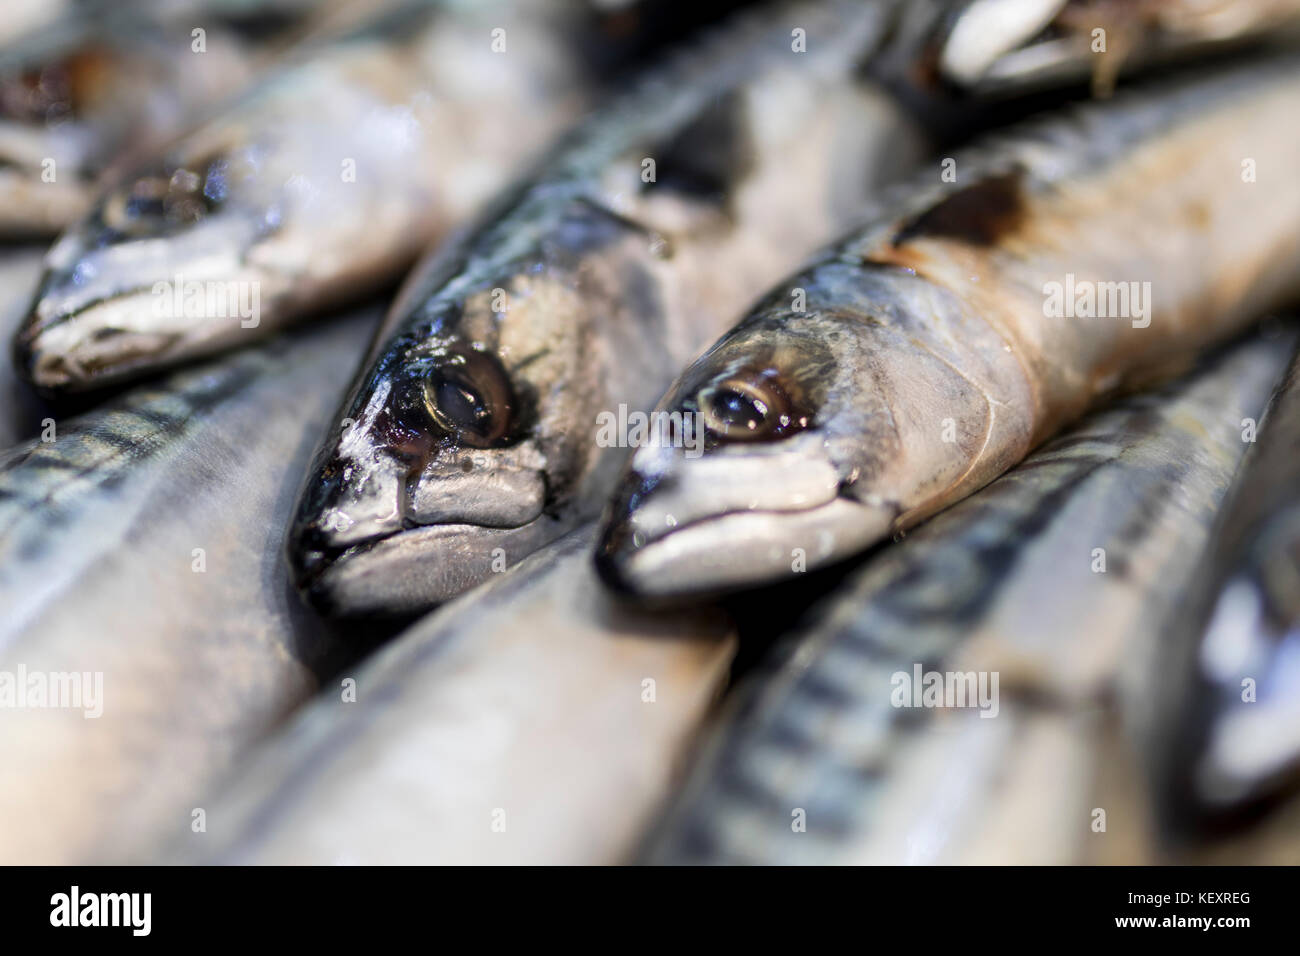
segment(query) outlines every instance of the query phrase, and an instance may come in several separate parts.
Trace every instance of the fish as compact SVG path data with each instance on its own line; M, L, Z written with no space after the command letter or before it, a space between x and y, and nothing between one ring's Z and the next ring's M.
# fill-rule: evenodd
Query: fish
M858 70L889 31L891 6L834 2L764 8L731 21L682 50L576 129L478 221L419 265L401 290L315 463L287 544L296 579L307 600L325 615L416 614L486 579L497 561L511 563L596 515L628 441L614 420L644 414L670 378L778 274L839 232L876 185L896 176L924 151L924 135L889 95Z
M728 615L714 608L655 614L622 607L605 595L587 561L595 529L587 526L558 541L417 623L301 710L278 736L230 776L209 803L207 832L182 834L162 859L170 862L236 864L608 864L625 862L658 805L669 795L682 756L723 685L738 642Z
M1192 376L1151 392L1133 395L1090 417L987 487L851 569L734 691L694 758L678 795L647 838L638 858L652 863L788 863L983 864L1140 863L1158 859L1151 791L1143 773L1153 755L1143 747L1132 712L1162 675L1143 666L1187 594L1217 514L1246 450L1241 421L1259 415L1284 368L1295 332L1279 329L1273 338L1257 335L1204 362ZM953 688L955 697L926 699L931 673Z
M1279 172L1300 164L1300 141L1286 131L1286 118L1300 95L1300 67L1285 57L1158 86L1050 116L972 146L885 197L863 225L777 286L680 376L658 405L660 415L701 415L706 430L702 453L690 458L668 444L634 450L608 506L596 560L608 585L637 600L671 601L749 588L844 559L906 529L990 482L1086 409L1104 399L1184 369L1196 353L1300 294L1300 182Z
M159 845L198 824L209 786L319 688L322 679L354 656L355 634L343 640L300 606L280 557L282 530L316 437L342 392L345 376L381 314L371 305L350 315L138 387L75 419L59 419L36 439L0 453L0 745L0 860L7 864L117 864L154 860ZM60 709L39 706L34 687L66 688Z
M1294 42L1300 22L1300 3L1295 0L1139 0L1117 4L1106 0L970 0L949 10L935 25L927 46L940 78L978 96L1021 95L1036 87L1051 87L1090 77L1094 95L1106 96L1112 93L1118 74L1138 67L1148 69L1234 51L1267 39L1275 43Z
M0 236L26 238L52 236L75 223L91 208L98 178L125 152L151 142L157 147L183 129L191 116L241 89L255 74L253 50L246 41L214 24L202 55L195 53L189 29L166 29L128 17L96 17L90 14L72 24L57 23L13 49L0 50Z
M91 211L53 244L28 317L13 341L15 360L23 377L47 394L92 389L252 341L302 317L356 302L398 278L423 249L505 182L511 171L577 115L594 91L594 78L583 64L583 44L595 41L576 7L560 0L532 4L509 0L470 6L423 0L398 4L344 35L311 45L180 139L103 185Z
M1157 662L1164 680L1147 716L1150 737L1172 743L1157 750L1162 806L1171 842L1185 842L1209 831L1228 829L1295 794L1300 772L1300 663L1300 456L1300 359L1298 355L1273 397L1218 522L1179 620L1165 631ZM1257 418L1242 425L1254 429Z

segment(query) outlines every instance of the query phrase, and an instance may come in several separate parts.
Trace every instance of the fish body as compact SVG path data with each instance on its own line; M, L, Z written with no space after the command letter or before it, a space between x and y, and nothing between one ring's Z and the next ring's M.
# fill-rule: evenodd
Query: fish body
M723 613L708 609L659 616L621 607L602 591L587 558L594 530L588 528L551 545L488 584L421 621L300 713L286 731L236 774L209 807L207 833L185 835L173 846L179 860L230 863L321 864L605 864L625 862L654 810L669 793L679 761L724 680L736 645L733 627Z
M397 300L308 481L289 547L302 589L317 606L332 613L415 612L454 595L594 515L630 436L600 435L603 422L645 412L673 373L779 272L792 266L836 230L873 187L920 154L920 137L888 97L861 76L859 68L886 35L891 5L831 3L771 7L723 26L640 81L636 88L582 124L482 221L417 268ZM791 37L804 30L806 53Z
M62 421L46 436L0 454L0 743L0 857L7 863L120 863L147 860L159 841L189 829L210 783L317 687L340 657L340 643L304 612L288 584L279 549L296 486L311 450L308 436L321 426L338 397L338 387L379 314L363 314L139 388L78 419ZM77 674L80 698L55 709L52 696L37 702L33 686L53 687Z
M984 863L1142 862L1153 851L1149 799L1142 781L1151 756L1133 738L1122 701L1151 692L1151 685L1132 686L1132 675L1184 600L1217 509L1245 452L1240 421L1258 414L1283 369L1286 343L1257 338L1219 357L1188 380L1095 414L978 494L943 513L851 573L735 697L645 853L651 862L772 863L781 862ZM939 675L944 690L930 699L931 674ZM1103 831L1093 827L1098 806L1106 811Z
M703 454L691 459L668 447L638 449L610 509L597 560L611 586L642 596L662 598L749 586L847 556L908 527L988 483L1090 405L1178 365L1300 291L1300 180L1255 171L1291 169L1300 161L1300 144L1285 121L1300 96L1300 69L1293 59L1246 67L1051 118L954 156L955 183L932 173L882 205L870 223L781 285L685 372L659 405L662 412L703 415L707 437Z
M1295 792L1300 755L1300 537L1300 361L1296 361L1276 392L1220 518L1181 617L1167 631L1155 666L1161 673L1162 690L1149 717L1153 735L1176 743L1161 750L1160 773L1167 821L1179 837L1232 820ZM1251 417L1242 427L1251 431L1258 419Z
M48 391L86 389L251 340L305 314L335 307L395 279L423 248L503 183L511 170L574 117L593 87L580 55L583 37L570 4L500 2L465 7L425 0L392 6L369 23L320 44L264 78L255 88L155 156L105 185L89 215L62 236L51 250L30 316L14 342L16 362L29 381Z

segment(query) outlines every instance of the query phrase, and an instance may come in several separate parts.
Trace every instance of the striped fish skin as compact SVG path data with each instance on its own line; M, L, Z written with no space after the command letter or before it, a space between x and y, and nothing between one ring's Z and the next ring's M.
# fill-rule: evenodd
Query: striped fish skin
M1300 181L1276 174L1259 181L1251 170L1295 168L1300 148L1284 121L1300 95L1300 70L1293 59L1248 66L1049 119L956 156L957 183L921 181L808 269L782 284L681 376L659 405L665 411L703 415L710 437L703 455L688 460L677 448L641 448L634 454L609 513L597 560L610 586L641 596L663 598L749 586L790 575L798 557L808 568L842 558L913 524L983 486L1096 401L1176 363L1300 292Z
M1245 451L1240 419L1257 416L1284 367L1285 345L1257 338L1226 353L1185 382L1132 398L1090 418L977 495L944 513L862 566L791 635L771 665L734 694L736 701L694 765L685 788L645 849L648 861L676 863L873 862L880 863L1139 862L1151 849L1146 793L1139 787L1145 755L1126 732L1130 673L1184 598L1221 500ZM919 667L923 670L999 676L991 719L975 708L921 709L894 706L894 675ZM1091 833L1091 814L1097 806L1108 811L1106 833ZM792 812L806 812L806 832L792 832ZM1097 573L1097 549L1104 549L1105 572Z
M655 615L617 606L598 584L587 557L595 530L589 527L552 544L493 581L424 619L347 677L355 680L355 702L344 702L341 688L323 693L253 760L239 769L210 808L206 834L184 834L173 849L186 862L321 864L607 864L625 862L654 811L668 795L681 759L726 676L737 640L727 615L710 610Z
M79 419L58 423L54 442L31 442L0 455L0 673L102 673L102 716L88 720L76 709L0 708L0 859L7 863L121 863L147 860L158 843L190 828L211 783L318 687L320 677L352 652L302 611L280 557L283 530L315 435L337 400L342 381L379 316L373 309L339 322L144 386Z
M1300 362L1297 358L1272 400L1223 512L1182 616L1166 635L1159 661L1166 681L1153 721L1154 733L1177 743L1160 751L1164 808L1173 831L1184 834L1230 821L1295 791L1300 761L1300 513Z
M674 373L771 280L839 230L873 187L920 154L918 136L890 99L861 77L858 67L886 34L891 5L835 2L775 7L738 19L682 53L581 127L479 225L417 269L400 295L318 460L288 546L300 585L311 603L329 614L410 613L447 599L488 576L497 561L514 561L595 515L624 452L599 445L598 417L625 408L643 414ZM794 29L806 30L807 53L792 51ZM653 183L642 180L647 161L655 161Z
M512 0L450 8L436 0L399 4L363 27L307 51L156 157L103 189L91 213L53 246L28 320L14 342L16 361L26 378L47 391L87 389L253 340L295 318L353 301L397 278L421 250L505 182L509 173L575 116L595 84L582 65L583 21L565 0L525 3ZM493 53L492 44L504 37L506 53Z

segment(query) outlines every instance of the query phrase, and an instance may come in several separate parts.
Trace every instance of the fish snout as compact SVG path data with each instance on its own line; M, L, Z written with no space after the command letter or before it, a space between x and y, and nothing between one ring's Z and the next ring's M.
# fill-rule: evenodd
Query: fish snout
M93 319L82 322L77 315L42 327L33 316L15 336L12 346L13 361L18 374L40 391L46 393L89 390L111 383L125 376L140 365L151 363L170 351L178 338L174 335L158 332L135 332L95 323Z
M801 551L820 560L835 549L833 527L841 512L859 507L838 497L841 484L839 473L827 456L817 453L821 441L807 434L780 445L727 448L691 460L679 453L668 467L641 470L634 459L605 516L595 558L597 570L610 589L651 599L729 590L747 583L787 574Z
M411 492L409 517L416 525L455 524L479 526L486 528L518 528L534 520L542 514L547 498L545 475L540 470L529 468L482 467L467 455L454 470L422 478Z
M335 462L314 477L300 508L299 517L290 534L288 554L295 581L300 588L309 592L316 581L348 550L395 534L405 526L405 470L401 463L389 457L377 454L368 467L362 467L354 461Z

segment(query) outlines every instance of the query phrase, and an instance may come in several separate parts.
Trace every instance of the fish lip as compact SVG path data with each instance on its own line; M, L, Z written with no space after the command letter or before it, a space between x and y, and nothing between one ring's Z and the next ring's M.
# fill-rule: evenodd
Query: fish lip
M404 544L420 537L445 543L475 537L506 539L525 536L530 532L543 529L551 519L541 510L534 518L516 525L496 527L462 522L440 522L402 527L344 546L304 546L303 539L319 534L314 529L296 533L289 543L286 555L294 585L307 604L324 617L355 617L363 614L392 617L404 617L449 600L468 588L439 588L431 584L417 608L409 603L395 606L380 599L368 604L344 598L339 592L345 589L336 581L359 565L384 559L395 540L401 538ZM489 548L487 558L493 557Z
M60 353L44 353L31 341L15 338L12 348L12 358L17 374L40 395L49 398L72 392L88 392L107 387L133 377L143 370L148 371L181 339L178 335L159 335L151 337L158 344L156 348L142 348L135 351L133 357L107 364L79 364ZM139 333L122 333L143 340L147 337ZM169 361L158 365L158 369L175 364Z
M839 528L824 547L807 549L807 570L826 565L861 551L869 543L884 536L896 516L897 509L866 504L843 496L806 508L731 510L678 524L636 544L631 518L603 522L593 559L597 574L608 589L624 598L655 606L718 597L782 580L791 574L791 541L810 544L819 526L825 530ZM723 523L735 527L764 523L802 534L781 542L774 535L754 534L752 544L734 544L722 550L699 540ZM846 519L873 515L874 521L861 522L861 530L844 533ZM747 565L754 573L738 573L737 550L749 554ZM664 551L669 551L675 574L660 575ZM769 551L765 556L756 552L765 538Z
M135 349L128 358L107 364L85 364L69 360L75 349L48 350L43 345L52 330L60 329L111 303L145 299L151 292L147 286L139 286L96 298L75 308L43 317L38 312L39 303L50 292L42 283L12 341L11 353L15 369L21 378L44 396L53 396L66 392L93 390L134 376L141 369L149 369L185 338L179 333L149 333L127 329L99 329L99 338L120 337L119 341L149 342L152 347ZM95 338L93 334L76 338L75 345L80 348ZM158 367L174 364L164 360Z

